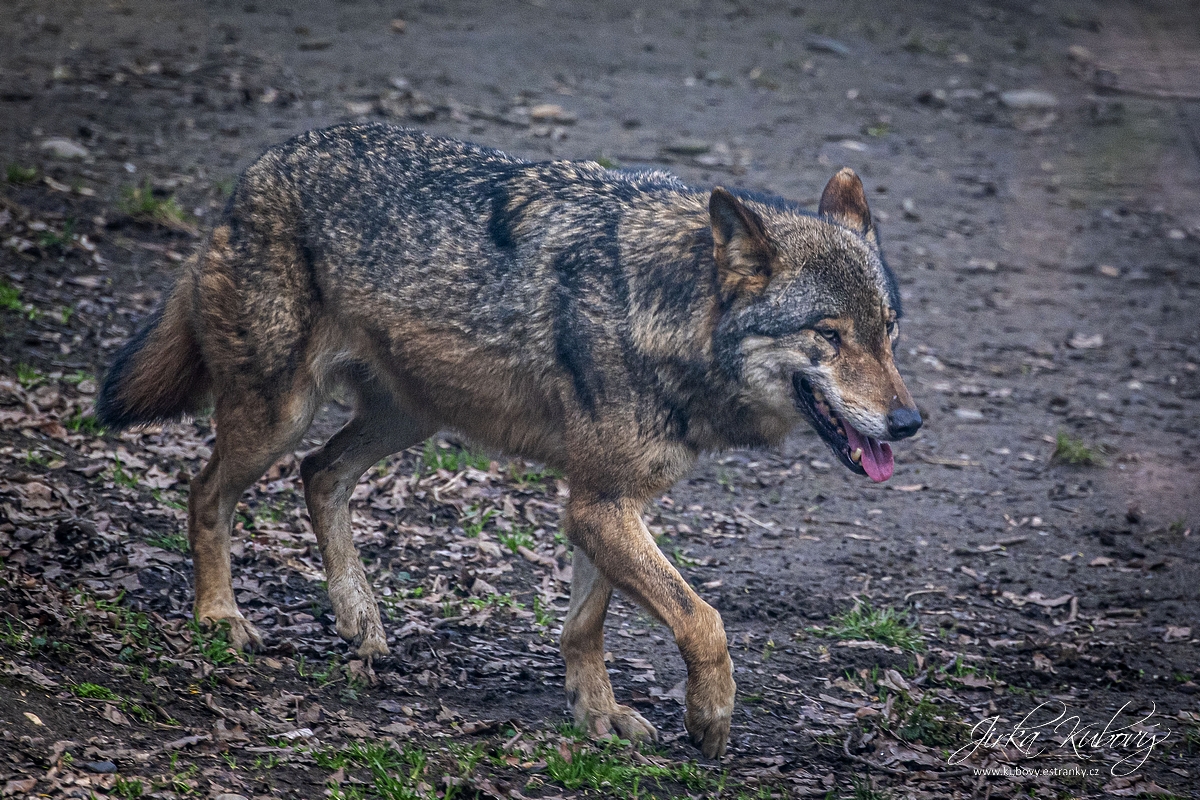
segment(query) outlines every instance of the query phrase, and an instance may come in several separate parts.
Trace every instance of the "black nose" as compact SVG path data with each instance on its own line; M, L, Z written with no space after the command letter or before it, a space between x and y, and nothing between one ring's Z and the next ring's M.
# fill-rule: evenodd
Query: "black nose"
M913 436L922 426L922 419L920 413L915 409L899 408L889 412L887 416L888 430L890 435L897 440Z

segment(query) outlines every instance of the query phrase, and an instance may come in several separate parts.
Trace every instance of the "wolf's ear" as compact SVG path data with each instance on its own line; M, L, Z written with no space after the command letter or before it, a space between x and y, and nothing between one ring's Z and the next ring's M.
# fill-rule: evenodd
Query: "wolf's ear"
M761 291L769 283L773 250L760 217L722 187L715 187L710 197L709 208L714 245L714 254L722 296L727 300L741 293Z
M818 213L865 236L870 236L873 226L862 182L851 168L843 168L830 179L823 192L819 204Z

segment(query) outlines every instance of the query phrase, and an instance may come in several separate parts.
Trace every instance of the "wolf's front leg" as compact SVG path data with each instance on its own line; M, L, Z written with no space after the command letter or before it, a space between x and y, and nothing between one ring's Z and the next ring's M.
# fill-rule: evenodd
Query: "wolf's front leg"
M618 735L627 739L649 738L657 741L657 733L653 726L632 708L616 703L604 661L603 625L613 587L599 572L581 548L576 547L573 557L570 607L563 628L561 647L566 665L566 692L575 722L592 736Z
M719 614L699 597L661 553L640 518L641 503L625 498L607 499L573 486L565 517L565 527L577 550L586 552L584 580L591 578L594 585L587 589L578 576L573 578L571 612L564 627L563 651L567 664L567 685L569 696L573 689L593 700L591 710L603 712L605 701L616 706L603 663L602 623L611 587L615 587L671 628L687 667L685 725L692 739L708 758L724 754L729 736L735 689L723 625Z

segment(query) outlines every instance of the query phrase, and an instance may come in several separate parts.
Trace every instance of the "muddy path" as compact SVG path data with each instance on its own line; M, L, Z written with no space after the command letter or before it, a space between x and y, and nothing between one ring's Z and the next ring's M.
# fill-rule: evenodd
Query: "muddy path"
M105 4L12 2L0 7L0 306L0 789L6 796L319 797L331 780L340 797L694 796L951 797L1195 795L1199 779L1200 475L1193 439L1200 417L1200 105L1200 20L1186 3L701 3L229 2L206 4L117 0ZM724 184L779 194L810 204L839 165L861 174L907 309L897 358L928 424L898 448L895 478L877 487L843 470L815 436L801 431L778 451L712 455L645 513L664 550L726 620L740 693L729 756L704 763L682 734L681 665L668 631L618 599L607 627L614 687L663 733L656 749L592 748L566 731L556 633L565 606L571 559L556 526L566 488L556 476L443 437L374 469L354 495L355 532L386 613L393 657L364 665L336 635L293 458L283 459L244 500L235 555L238 599L270 640L253 661L232 659L212 636L189 628L190 570L183 525L187 478L204 462L212 432L207 420L118 435L96 431L85 416L108 359L157 302L243 167L268 145L305 129L353 118L385 119L535 158L595 159L609 165L666 167L694 185ZM335 403L304 443L315 447L345 415Z

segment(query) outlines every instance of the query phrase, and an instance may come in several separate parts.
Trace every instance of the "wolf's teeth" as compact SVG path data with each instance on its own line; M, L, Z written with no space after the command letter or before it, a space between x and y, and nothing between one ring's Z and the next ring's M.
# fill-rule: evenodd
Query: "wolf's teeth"
M850 455L851 460L856 463L861 463L862 454L863 452L861 448L855 448Z

